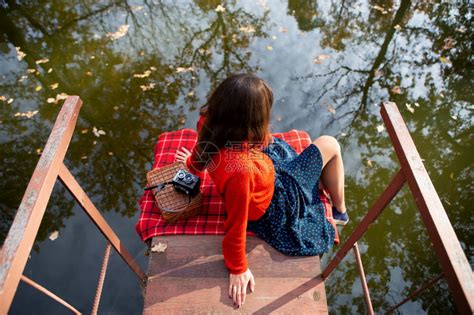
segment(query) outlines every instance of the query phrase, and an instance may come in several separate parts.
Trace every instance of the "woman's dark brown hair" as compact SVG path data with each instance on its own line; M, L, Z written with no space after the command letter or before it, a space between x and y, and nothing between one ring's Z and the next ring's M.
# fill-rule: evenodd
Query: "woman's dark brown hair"
M251 144L266 144L268 140L270 113L273 102L273 94L271 89L267 83L262 79L254 75L248 74L237 74L229 77L222 82L212 93L207 103L201 110L205 117L205 121L199 133L198 139L198 143L194 150L199 159L193 161L200 169L204 169L210 161L213 155L217 153L216 149L220 149L231 143L240 143L247 142Z

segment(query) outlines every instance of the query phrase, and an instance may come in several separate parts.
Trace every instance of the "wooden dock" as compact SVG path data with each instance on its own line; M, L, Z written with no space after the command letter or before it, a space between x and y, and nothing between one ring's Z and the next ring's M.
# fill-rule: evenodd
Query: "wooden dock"
M250 314L319 314L328 312L324 283L321 278L320 261L319 257L292 257L281 254L257 237L247 236L247 252L248 264L256 280L255 292L248 294L245 304L239 309L234 307L232 301L228 296L229 273L225 267L222 254L222 236L199 235L153 237L152 246L161 243L168 244L165 252L152 252L149 259L148 276L144 306L144 314Z

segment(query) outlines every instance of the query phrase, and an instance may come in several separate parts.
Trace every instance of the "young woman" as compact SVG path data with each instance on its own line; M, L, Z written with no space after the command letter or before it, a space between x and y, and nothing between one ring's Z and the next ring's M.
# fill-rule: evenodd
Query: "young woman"
M332 246L335 230L325 217L325 209L319 197L319 186L320 180L329 193L333 204L333 216L340 225L348 222L344 197L344 172L340 146L334 138L329 136L322 136L317 139L299 155L283 140L272 137L269 131L270 113L273 101L273 94L268 84L263 80L253 75L241 74L232 76L223 81L212 94L204 108L204 119L199 122L200 127L198 141L192 153L183 148L176 153L176 159L186 163L190 171L201 171L206 168L223 199L227 215L224 225L223 253L225 264L230 273L229 296L239 308L245 302L247 287L253 292L255 288L255 280L247 264L245 250L247 229L255 233L279 251L289 255L318 255L328 251Z

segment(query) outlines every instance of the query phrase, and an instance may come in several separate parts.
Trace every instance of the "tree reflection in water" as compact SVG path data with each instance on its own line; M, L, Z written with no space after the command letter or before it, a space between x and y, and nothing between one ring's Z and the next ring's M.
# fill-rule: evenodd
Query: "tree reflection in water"
M145 171L150 168L151 149L159 132L194 126L195 110L204 102L208 92L230 73L254 72L268 79L275 88L276 99L273 126L277 129L299 128L309 130L313 138L322 132L336 135L343 144L348 174L347 193L352 222L342 231L344 241L396 171L398 163L386 133L376 131L381 122L378 105L383 99L397 102L468 257L473 258L472 221L468 206L472 203L472 78L472 9L466 4L445 3L437 4L407 0L378 2L374 1L288 1L285 5L275 1L182 1L118 1L92 2L49 1L48 5L38 6L35 1L8 1L0 7L0 75L0 94L15 98L12 104L2 103L0 110L0 145L2 166L0 174L4 179L0 184L1 234L4 238L37 160L36 150L43 147L59 109L59 105L49 104L45 100L61 92L80 95L84 104L66 163L100 209L131 217L135 215ZM440 269L424 228L408 190L403 190L360 243L374 306L381 311L439 273ZM333 313L362 313L365 309L353 259L346 259L330 278L327 287L330 308ZM63 228L65 220L73 215L72 202L62 188L57 188L43 220L36 247L51 231ZM417 298L402 311L453 312L453 304L443 282ZM127 34L113 42L107 35L125 24L130 25ZM39 109L39 114L31 119L15 117L15 113ZM15 46L27 54L22 61L17 61ZM106 135L95 137L93 127L106 131ZM327 54L319 65L312 59ZM50 62L37 64L41 58L48 58ZM269 45L275 46L271 53L264 48ZM37 69L35 73L27 74L27 69ZM57 90L50 86L59 83Z

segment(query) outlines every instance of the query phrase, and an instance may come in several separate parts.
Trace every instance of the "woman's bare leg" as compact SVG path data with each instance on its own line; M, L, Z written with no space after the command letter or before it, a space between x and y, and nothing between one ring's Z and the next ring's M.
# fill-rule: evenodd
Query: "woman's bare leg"
M323 167L321 177L324 186L328 191L331 197L334 206L338 211L342 213L346 212L346 209L344 193L344 169L340 145L334 137L328 136L321 136L312 142L317 146L321 153L323 162Z

